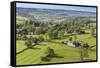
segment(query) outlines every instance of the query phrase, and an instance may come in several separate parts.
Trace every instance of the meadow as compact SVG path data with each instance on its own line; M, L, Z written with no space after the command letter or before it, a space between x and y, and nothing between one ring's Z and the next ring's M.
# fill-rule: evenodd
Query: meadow
M71 62L78 62L82 61L80 57L79 48L73 47L68 46L61 43L63 41L67 42L69 41L69 37L74 37L74 35L70 36L70 34L65 33L64 37L60 39L56 39L51 41L45 41L40 43L33 47L35 48L31 49L27 49L27 46L25 46L25 41L27 40L16 40L17 44L16 42L17 46L16 44L17 51L15 52L17 53L21 51L24 51L19 54L17 54L17 65L22 65L37 64L41 64L56 63ZM89 30L84 31L88 33L86 34L81 34L77 35L77 40L80 40L84 42L82 43L87 43L92 46L96 46L96 38L92 37L91 36L91 31ZM48 47L49 47L53 49L54 51L58 56L56 57L52 57L50 61L43 61L42 62L41 57L45 55L46 49ZM93 48L89 50L89 57L85 57L83 61L87 61L96 60L96 47L93 47ZM41 36L41 35L26 35L29 36L36 37ZM46 36L44 35L42 33L42 36ZM24 50L25 49L27 50Z
M55 15L55 19L52 19L53 16L54 18L54 12L55 14L60 12L61 12L62 13L66 11L62 10L58 10L59 12L58 12L54 10L49 10L48 8L48 11L52 11L52 14L51 12L47 12L47 10L43 9L48 13L44 15L44 14L42 11L34 9L33 11L31 8L30 13L31 15L33 12L33 16L26 14L27 10L26 12L27 8L25 10L25 8L23 9L24 11L22 11L22 8L20 9L19 7L18 12L19 10L23 12L22 14L23 15L17 15L16 20L16 64L18 65L22 65L39 64L47 64L54 63L75 62L92 61L96 60L96 34L97 36L96 27L96 17L92 15L90 16L88 16L89 12L83 12L85 16L81 15L81 13L82 12L77 12L78 13L80 13L80 15L78 14L75 16L64 17L67 15L61 14ZM69 10L68 13L70 13ZM76 12L75 10L75 14ZM18 13L20 13L19 11ZM74 14L74 12L72 13ZM78 15L80 16L77 16Z

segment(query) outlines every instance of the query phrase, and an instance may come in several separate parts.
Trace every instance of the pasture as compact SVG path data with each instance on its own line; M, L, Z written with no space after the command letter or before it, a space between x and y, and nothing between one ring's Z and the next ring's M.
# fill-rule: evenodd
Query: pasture
M79 62L81 61L79 51L79 49L74 47L70 47L66 45L61 44L61 41L68 41L68 37L70 36L64 35L66 36L62 39L54 39L56 40L42 42L37 45L32 49L27 49L27 48L24 43L26 42L23 40L17 40L17 42L16 49L17 47L16 53L21 52L19 51L24 51L18 54L17 54L16 58L17 56L17 65L21 65L36 64L42 64L46 63L44 64L52 63L56 63L71 62ZM92 46L94 45L95 47L96 44L96 39L90 36L92 35L88 34L83 34L81 35L77 35L77 40L82 40L80 41L86 42L90 45ZM46 47L50 47L50 48L54 49L55 53L59 56L51 58L51 60L49 61L42 61L40 57L43 56L46 50ZM89 50L89 57L84 58L84 61L87 61L96 60L96 48L94 47L92 50ZM33 35L32 35L33 37L35 36ZM25 49L27 50L24 50Z

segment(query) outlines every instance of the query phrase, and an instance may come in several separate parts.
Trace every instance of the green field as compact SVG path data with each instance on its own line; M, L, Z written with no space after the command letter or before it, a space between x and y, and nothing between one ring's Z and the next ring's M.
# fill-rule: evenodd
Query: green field
M17 61L17 65L21 65L36 64L42 64L46 63L44 64L52 63L56 63L71 62L77 62L81 61L80 59L79 50L78 48L72 47L65 45L61 44L61 41L68 41L68 39L67 35L62 39L57 39L47 42L46 41L38 44L39 45L37 45L32 49L27 49L28 48L24 45L25 41L21 40L17 40L16 46L17 50L16 53L17 53L25 49L27 50L24 51L16 56L17 57L16 61L17 59L16 63ZM48 47L48 46L53 49L54 49L55 53L60 56L51 58L51 60L49 61L41 61L41 58L39 57L43 56L45 51L46 51L46 47ZM89 34L83 34L81 35L77 35L78 39L77 37L77 40L82 40L80 41L86 42L90 45L93 46L94 44L94 47L96 44L96 38L91 37L91 35ZM89 57L84 58L84 61L87 61L96 60L96 48L95 46L91 51L90 49L89 52ZM32 36L34 36L33 34ZM88 31L89 33L89 30Z
M22 24L27 20L29 19L26 18L21 16L17 16L16 19L17 24Z
M80 17L75 16L75 20L74 17L70 18L70 21L69 18L65 20L65 18L63 21L63 17L58 17L62 19L55 19L55 20L50 17L51 19L51 21L48 20L50 19L45 19L48 21L41 21L41 18L47 18L50 16L46 17L43 14L42 17L40 13L39 19L37 15L35 20L34 17L31 17L26 15L25 17L21 16L20 15L16 16L16 65L22 65L39 64L43 64L56 63L73 62L91 61L96 60L96 32L96 18L91 16L82 17L78 16ZM79 45L77 48L76 46L74 47L68 45L69 42L74 43L79 43ZM51 52L54 53L51 58L50 54ZM49 56L49 61L48 59ZM42 42L41 40L42 38ZM51 51L49 50L51 49Z

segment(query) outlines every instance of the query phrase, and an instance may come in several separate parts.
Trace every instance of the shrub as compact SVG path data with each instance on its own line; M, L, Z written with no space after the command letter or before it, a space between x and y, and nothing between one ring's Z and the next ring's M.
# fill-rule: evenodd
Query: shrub
M79 35L80 34L85 34L85 31L80 31Z

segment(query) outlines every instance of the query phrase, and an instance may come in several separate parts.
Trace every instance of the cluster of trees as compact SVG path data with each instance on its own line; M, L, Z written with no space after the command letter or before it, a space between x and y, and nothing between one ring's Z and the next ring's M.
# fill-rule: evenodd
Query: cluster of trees
M16 36L16 40L27 40L29 38L25 35L23 35L17 34Z
M62 21L62 22L39 22L37 21L37 22L36 21L32 21L32 20L26 20L26 21L24 21L24 23L21 24L18 24L16 26L17 31L16 32L17 34L37 34L38 35L38 34L44 34L50 31L55 30L54 32L56 32L56 31L61 31L62 30L72 34L71 33L74 32L76 29L81 30L80 28L87 26L84 23L77 23L73 21L74 22ZM56 29L56 30L55 29Z
M72 34L75 32L75 33L80 34L85 34L85 29L91 29L91 36L93 36L94 38L95 34L95 27L90 25L91 23L91 21L85 21L85 23L81 21L79 23L80 17L75 18L79 21L77 21L72 19L72 21L64 20L66 21L58 22L49 21L51 22L47 21L49 22L42 22L38 21L26 20L22 22L24 23L18 24L17 22L16 29L16 34L19 35L15 37L18 37L15 39L20 39L25 40L26 38L27 37L23 35L38 35L43 34L48 36L50 40L51 39L55 39L64 37L64 33L66 32ZM84 21L84 18L80 18L83 19Z
M70 22L66 21L60 22L41 22L29 20L25 20L27 21L23 21L25 22L21 24L16 24L16 39L19 40L25 40L25 44L27 48L32 49L41 42L45 41L45 38L39 35L42 34L48 36L49 40L57 39L59 38L63 38L65 33L65 32L71 34L75 33L74 32L78 34L85 34L85 29L91 29L91 36L94 37L96 35L95 30L96 29L92 26L90 26L90 22L82 23L77 23L76 21L74 22L75 21ZM84 61L84 58L89 56L89 53L88 53L90 46L86 43L82 44L77 48L79 48L79 52L81 61ZM56 55L53 49L49 47L46 48L45 56L41 57L41 60L44 61L50 61L50 59ZM73 38L75 42L73 43L78 43L76 42L77 38L77 35L74 35L74 37L69 37L69 41L73 41ZM28 36L26 35L37 35L41 37L36 37ZM63 41L62 43L64 43Z
M25 42L25 44L27 47L28 48L34 48L34 46L39 44L39 43L44 41L44 38L42 37L37 37L39 38L34 37L34 39L31 35Z
M49 39L53 39L62 38L63 37L65 32L64 31L60 31L57 29L49 29L47 33L47 34L49 38Z

